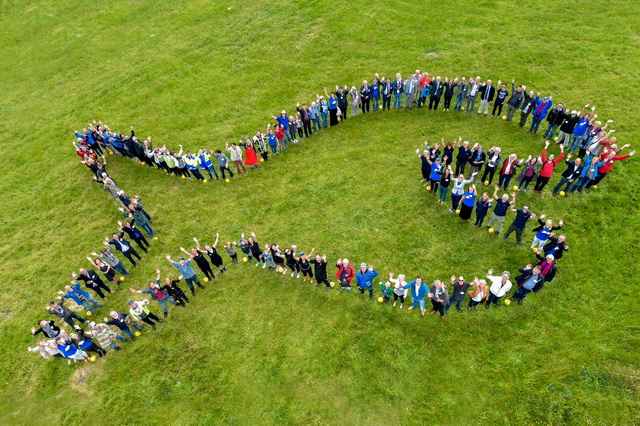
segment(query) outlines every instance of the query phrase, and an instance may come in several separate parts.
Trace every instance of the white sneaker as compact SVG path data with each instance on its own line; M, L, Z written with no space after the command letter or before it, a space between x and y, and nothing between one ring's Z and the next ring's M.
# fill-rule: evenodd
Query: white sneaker
M397 302L394 302L393 305L393 307L396 307Z
M401 303L400 308L401 309L403 309L403 305Z
M266 266L266 263L263 263L262 269L263 267L263 270Z
M295 273L293 271L291 274L291 277L294 277Z
M300 278L300 274L297 274L296 277L297 278L299 279Z

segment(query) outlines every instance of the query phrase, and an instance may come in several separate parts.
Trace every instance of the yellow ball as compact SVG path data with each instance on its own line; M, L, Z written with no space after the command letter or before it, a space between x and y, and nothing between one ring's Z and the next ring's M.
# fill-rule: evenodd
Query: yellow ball
M556 141L558 141L558 137L554 137L554 141L558 142Z
M120 276L119 278L120 282L124 282L125 280L125 276Z
M113 155L114 153L114 152L110 150L109 153L109 155Z
M154 242L155 241L158 241L158 237L153 237Z
M203 279L204 282L208 282L210 280L206 277L204 278Z
M225 181L226 183L230 183L230 179L227 178Z
M95 356L91 356L90 359L91 362L95 362L97 359L98 358L94 355Z
M342 118L340 117L339 116L337 120L339 121L342 121Z
M377 299L379 303L383 303L384 299L382 296L381 296Z
M593 185L592 188L596 190L598 189L598 185Z
M336 283L334 282L330 282L330 287L333 287L331 288L335 287Z
M185 177L184 175L180 177L184 180L186 180L186 176Z
M512 189L514 191L518 191L519 187L517 186L513 186Z
M488 233L493 234L495 232L494 228L489 228L488 231Z
M485 180L484 183L485 186L488 186L489 185L489 181L487 180Z
M202 182L204 183L202 184L207 184L208 182L207 178L206 180L205 178Z
M427 191L431 191L431 186L427 186L426 189Z
M260 160L261 164L262 163L265 161L262 157Z
M566 195L564 191L560 191L559 194L562 198L563 197Z
M511 300L509 299L505 299L504 302L505 305L509 306L511 304Z
M465 107L461 107L461 111L465 111Z
M248 258L246 257L245 257L241 260L245 263L249 262L248 261Z
M507 116L502 116L502 120L505 120L506 122Z
M538 251L539 250L535 247L533 247L532 250L534 253L537 253Z
M91 316L93 315L92 312L88 311L86 312L86 316L90 317Z
M145 162L141 162L140 164L141 166L145 166L147 164Z
M139 331L137 331L133 334L137 337L139 337L141 334L141 332Z
M460 209L456 209L455 212L455 214L459 215L460 213Z

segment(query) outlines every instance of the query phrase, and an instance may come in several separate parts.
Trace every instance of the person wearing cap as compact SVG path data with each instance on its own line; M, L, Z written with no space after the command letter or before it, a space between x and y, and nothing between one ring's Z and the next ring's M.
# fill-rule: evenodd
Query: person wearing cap
M457 279L455 275L452 275L451 278L452 291L449 295L449 300L445 307L445 313L449 313L448 312L452 304L456 303L456 309L458 313L462 313L461 307L465 299L470 283L466 281L463 276L459 276Z
M378 271L375 271L372 265L368 265L368 267L366 263L361 263L360 268L356 276L356 283L358 288L362 296L366 289L369 293L370 300L373 300L373 280L379 275Z
M519 305L523 305L523 301L526 296L537 288L539 288L544 285L544 278L541 273L541 269L539 265L533 266L529 264L519 270L521 274L515 279L518 287L510 299L512 301L517 301Z
M487 300L485 304L485 309L489 309L490 306L493 302L494 308L498 308L498 301L503 297L511 290L512 286L510 279L510 271L505 271L499 276L493 276L493 269L491 269L486 273L486 278L491 281L491 285L489 289L489 295Z
M552 100L552 96L545 97L540 101L539 96L535 98L536 105L532 112L532 122L531 126L529 130L530 133L537 133L537 132L542 121L546 116L548 111L553 104Z
M133 319L139 322L143 322L149 324L153 330L156 330L156 324L153 322L163 323L163 320L159 318L154 314L150 310L148 306L149 300L144 298L142 301L137 301L129 300L128 305L130 308L130 314Z
M516 213L516 217L504 235L502 239L507 239L510 234L515 231L516 237L517 245L521 245L522 241L522 235L529 219L531 218L535 220L537 216L529 211L529 205L524 204L522 209L518 209L512 208L511 211Z
M432 305L431 316L438 312L440 313L440 317L441 323L445 321L444 317L446 313L445 307L448 306L449 300L449 296L447 288L440 280L435 280L431 287L428 295L431 300Z
M427 285L423 281L421 276L417 276L415 280L413 280L406 284L403 288L406 289L410 289L412 297L412 306L408 308L409 312L419 306L421 311L421 314L424 318L426 311L426 305L425 298L429 292Z
M135 341L136 339L135 335L131 330L129 326L130 325L137 331L141 331L144 329L142 327L136 324L132 324L130 319L127 314L123 313L119 313L116 311L110 311L110 318L104 317L103 320L108 325L117 327L120 331L127 335L130 339Z
M351 283L354 277L355 273L354 269L352 265L350 265L349 260L345 258L346 259L339 259L336 264L338 271L336 274L336 278L339 280L341 292L346 289L350 294L352 290Z
M285 110L282 110L279 116L275 117L277 116L272 115L271 117L278 122L280 127L282 127L285 131L288 130L289 122L289 118Z
M548 126L543 136L546 139L552 139L555 135L556 129L563 123L566 112L562 103L560 103L548 111L546 119Z
M178 269L180 273L184 278L192 294L195 295L195 289L193 283L197 284L201 289L205 288L200 282L195 272L190 265L192 259L186 260L182 257L180 257L178 262L174 262L168 253L165 257L172 265Z
M498 236L506 217L506 215L510 207L516 205L516 191L512 192L512 200L509 200L508 194L503 194L502 197L498 197L498 191L500 188L496 185L494 188L493 200L494 199L496 203L487 226L485 229L487 230L493 226L496 236Z
M577 110L573 110L569 113L565 113L563 117L563 121L560 127L560 130L556 144L562 144L565 148L569 148L572 140L573 133L575 126L580 122L580 117Z
M573 161L570 160L573 154L569 153L565 162L567 168L562 173L560 182L555 186L552 192L552 195L555 196L562 190L568 193L570 187L573 182L579 178L581 174L584 167L580 158L577 158ZM564 189L561 188L565 185Z

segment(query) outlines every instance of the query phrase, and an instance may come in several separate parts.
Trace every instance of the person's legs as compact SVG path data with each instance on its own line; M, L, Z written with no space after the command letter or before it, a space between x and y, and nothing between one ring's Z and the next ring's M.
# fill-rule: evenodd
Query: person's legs
M507 105L507 117L506 121L512 121L515 112L515 108L512 106L508 104Z
M492 212L490 219L487 225L487 228L491 228L494 222L495 223L497 220L497 216Z
M515 225L512 223L509 227L506 232L503 236L503 239L507 239L509 235L517 229Z
M142 259L141 258L137 252L133 249L134 248L130 246L128 252L129 253L134 256L138 258L138 259Z
M446 202L446 198L448 190L448 187L442 187L442 185L439 189L439 197L440 201L444 204Z
M501 229L506 217L504 216L496 216L496 220L495 233L497 235L500 233Z
M476 209L476 217L475 226L479 227L482 226L484 220L486 216L486 212L481 214L478 214Z
M130 329L126 328L128 329L120 330L124 333L131 339L134 340L136 339L133 333Z
M540 182L541 180L538 190L541 194L543 190L547 183L549 182L550 178L551 177L543 177L538 179ZM538 182L536 182L536 186L538 186Z
M402 94L394 94L394 104L393 108L396 109L401 107L401 100Z

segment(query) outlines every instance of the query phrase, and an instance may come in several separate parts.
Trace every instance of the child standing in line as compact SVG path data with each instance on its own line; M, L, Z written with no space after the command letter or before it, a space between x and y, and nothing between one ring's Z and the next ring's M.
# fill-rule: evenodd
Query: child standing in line
M384 302L385 303L389 303L391 297L394 293L394 288L392 287L390 282L381 282L380 284L381 288L381 292L383 296Z
M227 253L231 258L233 263L237 264L238 262L238 257L236 252L233 248L230 242L227 242L224 246L224 248Z

